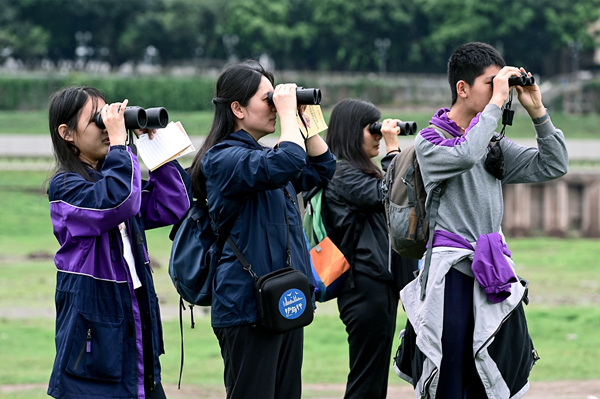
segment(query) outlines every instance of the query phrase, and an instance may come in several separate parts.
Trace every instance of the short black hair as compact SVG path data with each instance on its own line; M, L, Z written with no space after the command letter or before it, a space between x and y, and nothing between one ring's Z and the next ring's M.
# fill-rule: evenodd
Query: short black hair
M493 66L504 67L506 63L500 53L489 44L480 42L470 42L460 46L453 52L448 61L448 80L451 88L452 98L452 105L454 105L457 99L457 92L456 85L461 79L470 85L474 83L475 79L483 73L486 68Z

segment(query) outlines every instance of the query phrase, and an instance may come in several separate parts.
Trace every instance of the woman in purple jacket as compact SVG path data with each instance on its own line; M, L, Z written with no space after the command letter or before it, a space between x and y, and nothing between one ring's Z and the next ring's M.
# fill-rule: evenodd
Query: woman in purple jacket
M49 106L49 125L58 169L50 181L48 193L54 233L61 247L54 258L57 269L56 302L56 356L47 394L57 398L166 398L161 384L159 355L164 353L158 300L154 289L144 230L174 224L185 215L190 203L189 177L175 160L151 172L148 181L142 180L137 158L126 145L124 114L127 101L107 105L104 96L93 87L70 87L54 93ZM106 128L96 126L95 115L99 112ZM147 133L153 135L154 131L135 130L136 135Z

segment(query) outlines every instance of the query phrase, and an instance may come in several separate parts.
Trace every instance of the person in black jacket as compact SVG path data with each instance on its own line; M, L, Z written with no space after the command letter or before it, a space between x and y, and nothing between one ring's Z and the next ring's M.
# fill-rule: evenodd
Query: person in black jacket
M326 143L339 161L334 177L324 190L323 220L329 236L345 255L351 265L350 275L344 282L337 299L341 319L345 325L348 335L350 367L345 394L345 398L385 398L387 394L388 375L391 364L391 354L395 328L400 289L413 278L413 271L417 269L417 261L401 257L391 250L384 210L381 187L383 172L371 159L379 156L379 145L383 136L386 147L386 155L381 162L384 171L398 151L399 119L384 119L380 133L372 134L369 126L380 119L381 113L372 103L355 99L344 99L333 108L326 137ZM354 238L348 239L349 233Z

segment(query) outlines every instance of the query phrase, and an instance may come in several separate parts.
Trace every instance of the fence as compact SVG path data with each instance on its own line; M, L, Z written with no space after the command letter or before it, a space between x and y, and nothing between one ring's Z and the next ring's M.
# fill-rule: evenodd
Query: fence
M540 235L563 237L600 237L600 174L591 172L572 172L559 179L543 183L510 185L504 186L504 209L503 230L506 235L512 237Z

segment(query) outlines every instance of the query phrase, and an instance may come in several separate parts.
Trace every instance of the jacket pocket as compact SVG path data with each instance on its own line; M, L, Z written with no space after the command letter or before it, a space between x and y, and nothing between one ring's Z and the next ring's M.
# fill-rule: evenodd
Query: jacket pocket
M66 367L66 372L77 377L106 381L120 381L122 377L123 349L124 326L122 317L114 316L101 316L78 313L73 335L71 339L71 346Z

